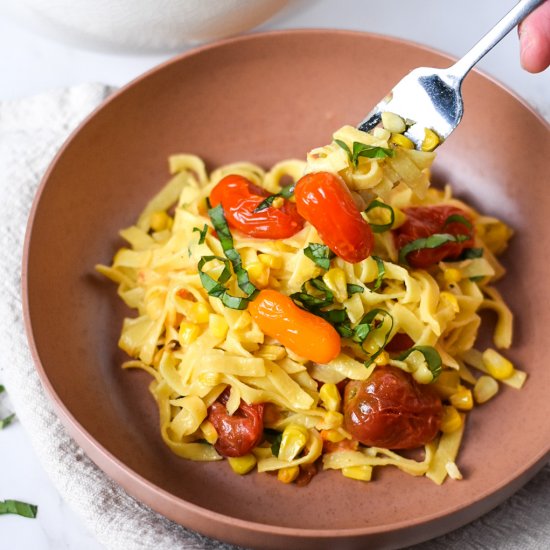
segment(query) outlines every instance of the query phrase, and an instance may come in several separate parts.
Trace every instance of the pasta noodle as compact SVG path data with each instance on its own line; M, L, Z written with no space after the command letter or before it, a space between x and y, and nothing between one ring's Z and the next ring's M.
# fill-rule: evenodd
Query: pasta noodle
M369 481L375 468L393 466L413 476L425 475L440 485L448 475L455 479L462 477L456 463L467 412L473 405L471 387L477 380L468 366L519 389L526 375L515 368L505 378L474 346L481 320L479 310L490 309L498 314L493 343L499 350L510 347L512 339L512 315L498 291L490 285L505 274L496 257L504 250L512 231L498 219L485 216L453 196L449 185L442 191L429 186L430 168L436 154L397 146L388 154L355 156L357 143L366 151L387 151L390 146L390 133L380 128L369 135L347 126L335 132L333 143L310 151L306 161L286 160L267 170L246 161L220 167L208 175L201 158L184 153L169 158L171 178L164 188L148 203L134 225L119 232L127 244L118 251L110 266L98 265L97 270L117 284L119 297L137 314L124 320L118 345L131 357L122 367L142 369L152 375L150 390L158 405L161 437L174 453L186 459L206 461L223 459L215 444L220 436L209 413L222 398L228 415L238 417L243 405L262 405L265 432L247 456L259 472L278 471L280 480L291 480L321 457L323 469L339 470L347 477ZM216 185L228 175L240 175L272 196L272 202L303 175L324 171L340 175L373 228L387 228L374 233L374 253L356 264L329 255L325 268L303 252L312 245L325 246L317 229L308 222L292 235L281 239L260 238L232 229L229 253L208 209L208 199ZM377 367L388 364L408 373L419 384L430 384L446 402L441 434L425 445L420 462L378 446L359 445L345 428L341 396L332 388L347 381L368 381ZM320 296L319 287L331 301L328 309L316 310L328 318L330 312L345 316L345 323L337 326L342 337L342 351L328 363L310 361L262 330L247 307L247 283L255 289L273 289L286 296ZM392 233L406 222L408 207L443 206L458 208L472 218L476 237L470 256L440 261L428 269L410 267L405 261ZM398 335L409 338L415 345L404 355L384 349ZM439 358L441 373L438 379L426 349ZM358 338L358 327L371 315L365 336ZM234 470L241 473L238 459L229 459ZM459 415L447 418L450 409ZM239 307L226 307L231 300Z

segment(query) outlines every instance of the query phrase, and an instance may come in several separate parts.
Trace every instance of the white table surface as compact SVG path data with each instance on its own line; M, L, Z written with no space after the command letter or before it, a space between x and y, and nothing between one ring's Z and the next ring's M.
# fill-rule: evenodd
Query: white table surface
M399 2L381 2L370 0L297 0L290 7L257 30L309 27L332 27L373 32L401 37L431 46L455 56L461 56L508 9L514 4L514 0L464 0L457 2L434 0L411 0ZM24 24L17 16L16 0L0 3L0 100L20 98L53 88L94 81L120 86L174 54L125 54L89 50L54 40L44 30ZM65 549L94 550L102 548L86 530L79 518L63 501L45 474L22 426L16 422L0 433L0 499L13 498L34 503L39 506L38 518L33 520L12 516L0 516L0 550L61 550ZM550 69L540 75L531 75L520 69L517 36L513 32L479 64L480 68L511 88L550 121ZM3 397L0 403L0 417L9 407L9 402Z

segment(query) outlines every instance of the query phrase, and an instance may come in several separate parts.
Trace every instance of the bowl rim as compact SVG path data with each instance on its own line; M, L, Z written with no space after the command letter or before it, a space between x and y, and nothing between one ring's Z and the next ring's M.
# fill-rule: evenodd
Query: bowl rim
M126 489L126 483L130 480L138 486L140 490L162 498L166 503L229 527L237 527L253 533L268 534L273 536L321 539L361 537L391 533L450 517L466 509L469 505L460 504L446 510L383 525L351 528L295 528L252 521L226 515L192 503L161 488L139 474L109 451L86 430L68 409L54 388L41 361L34 336L33 323L30 312L28 278L30 248L34 223L44 190L58 162L75 138L99 112L108 107L128 90L154 74L187 58L209 51L235 44L292 35L321 35L328 34L387 41L404 47L422 50L454 62L457 58L435 48L409 40L377 33L327 28L296 28L290 29L250 33L220 40L193 48L174 56L142 73L114 91L86 116L67 137L51 161L38 186L29 213L23 247L21 284L24 324L31 355L42 385L54 409L68 432L85 451L87 455L109 480L131 493L133 498L143 503L142 498L135 496L138 491ZM463 518L453 528L463 525L489 511L503 501L536 474L550 456L550 442L528 461L510 473L497 485L479 495L476 501L477 513L472 517ZM529 112L550 132L550 123L522 97L495 78L477 69L473 70L481 76L504 91ZM125 484L117 480L94 460L95 457L105 457L125 479ZM507 487L513 489L506 492Z

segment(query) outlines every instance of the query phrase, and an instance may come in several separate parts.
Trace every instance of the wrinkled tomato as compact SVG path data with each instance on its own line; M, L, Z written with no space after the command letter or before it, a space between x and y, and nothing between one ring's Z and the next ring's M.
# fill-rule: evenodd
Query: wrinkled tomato
M347 384L344 397L344 427L354 438L365 445L393 449L412 449L423 445L431 441L439 431L443 412L441 400L429 386L416 383L411 375L393 366L376 367L367 381L351 381Z
M337 175L327 172L318 172L305 175L296 183L295 194L298 213L316 228L323 242L336 254L346 261L353 263L359 262L370 256L374 243L374 236L369 224L362 216L345 182Z
M456 259L464 249L472 247L474 243L473 238L474 234L473 223L468 213L461 209L450 205L438 205L436 206L408 207L403 210L407 217L405 223L393 231L396 247L400 249L410 242L436 234L446 233L455 236L464 235L469 238L460 242L448 242L435 248L425 248L410 252L405 259L414 268L426 268L446 259ZM461 216L468 222L459 221Z
M227 457L239 457L247 454L260 443L263 435L263 420L264 404L247 405L242 399L240 405L233 415L229 415L226 408L228 393L224 392L216 402L209 408L208 420L212 423L219 437L214 446L221 455Z
M290 237L303 228L304 221L298 213L296 205L285 199L283 205L279 208L270 206L258 212L254 211L269 194L265 189L260 188L244 177L239 175L227 175L215 186L210 195L210 203L214 207L221 203L228 225L252 237L270 239L281 239Z

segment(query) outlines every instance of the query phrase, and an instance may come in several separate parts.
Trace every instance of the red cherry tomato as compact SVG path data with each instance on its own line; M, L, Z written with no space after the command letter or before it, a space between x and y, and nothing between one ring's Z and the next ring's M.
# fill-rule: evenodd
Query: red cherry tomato
M435 264L445 259L453 259L458 257L465 248L471 248L474 244L473 238L474 232L473 225L469 227L459 221L452 221L446 223L450 216L458 215L466 219L471 224L473 224L469 214L457 207L446 205L439 206L413 207L402 209L407 217L406 222L393 232L396 245L398 249L417 239L425 238L437 233L447 233L455 236L460 235L468 235L468 239L461 242L452 242L446 243L436 248L427 249L427 248L411 252L407 256L407 261L412 267L425 268Z
M229 415L225 405L229 394L225 391L216 402L209 408L208 420L212 423L219 437L214 446L221 455L227 457L239 457L247 454L260 443L263 435L263 420L264 404L248 405L242 399L240 405L233 415Z
M346 387L344 399L344 428L356 439L365 445L374 446L391 449L412 449L423 445L431 441L439 431L443 412L441 400L429 386L416 383L411 375L393 366L377 367L366 381L350 381Z
M215 186L210 195L210 203L214 207L221 203L228 225L252 237L270 239L281 239L290 237L303 228L304 221L298 212L295 204L285 199L282 208L269 207L258 212L254 211L263 200L270 195L267 191L255 185L247 179L238 175L227 175Z
M298 213L315 227L324 243L335 253L348 262L356 263L368 257L374 245L374 236L369 224L361 215L345 182L338 176L328 172L318 172L305 175L296 183L295 194Z

